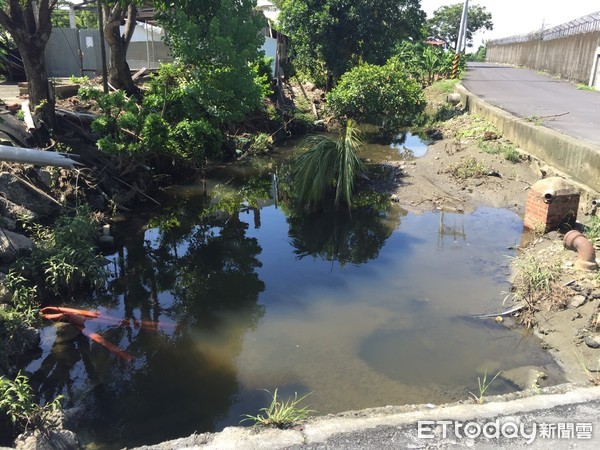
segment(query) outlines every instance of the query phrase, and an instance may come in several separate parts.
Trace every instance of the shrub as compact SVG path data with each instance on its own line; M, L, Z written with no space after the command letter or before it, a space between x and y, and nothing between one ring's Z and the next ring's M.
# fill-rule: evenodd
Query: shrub
M350 208L352 201L354 182L357 175L365 171L365 167L358 157L356 152L362 144L358 131L353 122L349 120L343 136L336 140L327 136L317 135L307 137L301 146L306 150L294 162L293 179L297 197L301 205L308 210L313 210L321 204L329 193L335 191L335 197L334 204L337 209L343 202Z
M342 76L338 84L327 96L327 104L338 120L347 119L352 119L358 122L365 122L392 127L409 126L425 108L425 99L420 85L410 77L402 65L391 63L383 66L363 64L354 68Z
M0 377L0 424L7 421L10 425L1 427L0 434L0 440L4 440L12 438L21 433L29 429L35 429L46 430L58 427L59 423L57 423L56 418L52 413L61 409L61 396L57 397L54 401L42 406L35 402L33 391L29 384L29 380L23 375L20 372L13 381L4 377ZM13 430L7 430L9 426Z
M96 235L96 224L92 217L89 206L78 206L74 211L65 211L56 221L53 228L46 228L38 227L34 229L34 238L35 246L31 254L28 258L20 260L12 277L20 285L28 285L20 278L32 278L42 293L57 294L71 294L78 289L97 285L104 281L106 275L102 258L97 254L95 245ZM15 290L13 295L22 291ZM25 292L32 293L24 288ZM26 276L31 273L31 277Z
M174 153L185 159L201 161L205 158L214 158L220 156L220 151L222 143L222 135L220 131L212 126L209 122L203 119L193 120L184 119L176 124L171 133L171 144Z

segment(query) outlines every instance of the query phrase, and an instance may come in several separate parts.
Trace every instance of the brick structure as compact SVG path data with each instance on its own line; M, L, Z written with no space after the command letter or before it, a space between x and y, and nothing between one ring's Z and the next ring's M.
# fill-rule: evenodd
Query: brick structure
M540 231L543 226L545 232L558 229L568 224L572 228L575 224L579 202L579 193L574 186L562 178L558 177L550 177L537 182L529 189L525 211L524 226L532 230Z

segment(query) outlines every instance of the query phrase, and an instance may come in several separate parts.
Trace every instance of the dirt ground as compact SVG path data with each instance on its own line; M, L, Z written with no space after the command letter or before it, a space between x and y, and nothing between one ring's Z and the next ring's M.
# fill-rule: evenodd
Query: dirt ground
M453 212L470 212L480 206L487 206L511 209L523 218L529 187L540 179L560 174L531 157L500 136L498 131L483 119L466 114L460 114L438 125L436 135L443 138L434 142L423 157L410 161L386 161L375 172L373 183L391 183L386 190L392 193L392 199L401 208L415 212L437 210ZM600 287L597 272L587 272L575 269L573 263L578 256L575 252L564 249L561 234L555 231L543 235L524 230L519 256L533 255L560 265L559 278L555 283L560 286L561 305L549 307L550 300L542 299L536 304L532 328L562 366L569 381L575 382L600 384ZM583 223L589 221L588 193L582 192L578 222ZM513 303L498 304L498 311L509 310ZM507 316L499 319L509 324L515 321ZM507 160L506 152L514 162Z

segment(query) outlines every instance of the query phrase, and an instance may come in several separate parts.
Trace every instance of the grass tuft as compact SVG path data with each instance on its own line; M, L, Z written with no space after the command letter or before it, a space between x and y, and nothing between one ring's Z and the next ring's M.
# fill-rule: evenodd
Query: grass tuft
M455 178L464 180L470 178L478 178L484 176L489 170L484 163L478 161L474 158L467 158L463 160L449 165L446 171Z
M487 379L487 368L484 373L483 377L477 377L478 383L478 395L474 394L475 393L469 392L469 393L474 401L479 404L484 404L484 397L486 392L491 385L498 377L502 372L498 372L489 382Z
M298 404L308 397L310 393L299 398L296 392L293 398L282 400L278 397L278 390L276 389L271 395L270 391L266 390L273 398L269 407L261 408L259 414L253 416L248 414L243 415L244 419L240 422L248 421L252 421L255 426L272 427L283 429L289 428L301 420L307 418L310 413L314 411L308 409L308 407L300 407Z
M531 254L526 254L514 260L513 265L515 272L515 276L512 293L506 297L512 296L515 301L525 302L526 307L518 314L519 321L529 329L536 323L535 314L540 309L538 305L543 301L547 310L556 310L564 308L569 298L569 290L557 283L560 272L560 263L556 261L546 260L539 256Z

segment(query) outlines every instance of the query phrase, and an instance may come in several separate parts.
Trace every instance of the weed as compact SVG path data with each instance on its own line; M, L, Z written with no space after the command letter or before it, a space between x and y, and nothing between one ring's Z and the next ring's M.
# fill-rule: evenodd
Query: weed
M459 162L448 165L447 172L449 173L454 177L459 179L478 178L484 175L488 172L488 168L483 163L478 161L474 158L468 158Z
M590 86L582 83L578 83L576 86L578 90L596 91L594 90L596 90L594 86Z
M13 433L17 434L32 428L44 430L55 428L59 425L52 413L61 409L61 404L62 396L43 406L35 402L33 391L29 383L28 378L20 373L12 380L0 376L0 413L5 415L10 421L13 427Z
M600 240L600 216L592 216L588 222L585 226L585 230L584 233L588 240L595 244Z
M539 292L546 293L550 293L552 288L553 283L557 280L561 266L558 262L545 260L538 256L531 254L527 254L516 259L514 264L517 272L514 284L521 296L529 296L534 293Z
M88 76L77 77L73 75L72 74L69 78L69 82L72 84L88 85L90 82L90 80Z
M466 126L460 130L456 133L457 137L462 138L481 138L487 133L492 133L496 135L500 134L498 130L492 123L485 119L481 117L477 116L472 116L470 123L464 125Z
M7 289L12 292L12 311L19 316L22 321L27 325L37 325L39 322L39 304L36 298L37 291L36 286L32 286L30 282L23 276L19 274L12 268L6 276L4 283Z
M21 109L19 109L16 114L17 119L23 121L25 117L25 114L23 110Z
M283 429L288 428L297 422L306 418L313 411L308 409L308 407L299 407L299 403L309 396L310 393L298 398L297 393L294 393L294 397L284 401L278 398L278 389L271 393L267 391L272 397L271 406L260 409L261 413L254 416L247 414L243 415L244 419L241 421L252 421L256 425L267 427L274 427Z
M444 80L440 80L435 82L431 85L431 89L439 92L445 94L453 93L455 85L461 81L457 79L446 79Z
M541 238L546 232L546 225L547 224L542 221L537 221L534 225L532 231L536 239Z
M517 163L521 161L521 156L519 152L517 150L515 145L513 144L508 144L504 146L503 145L503 150L502 152L505 159L513 163Z
M272 147L273 141L270 135L266 133L260 133L254 136L251 144L248 151L253 154L264 154L269 152Z
M96 223L88 206L80 206L71 211L65 211L59 217L52 228L37 226L31 227L35 246L30 256L19 260L15 263L14 268L7 276L7 283L13 294L13 303L17 309L31 316L37 307L35 300L36 293L45 294L69 294L80 288L100 285L105 279L106 274L103 268L103 260L96 252Z
M543 121L539 116L533 115L531 116L525 117L525 120L528 122L532 123L537 126L539 126L543 125Z
M495 141L480 141L478 145L479 148L484 152L490 154L499 154L501 151L501 146Z
M535 314L539 309L538 304L544 300L546 309L551 310L563 309L570 296L569 290L561 286L556 282L560 272L560 262L542 259L542 257L531 254L526 254L514 260L513 265L516 273L513 285L513 292L506 297L512 297L517 301L524 301L527 305L519 314L519 321L529 329L536 323Z
M479 391L478 395L474 394L475 393L469 392L469 393L474 401L479 404L483 404L484 400L484 396L486 392L491 385L502 372L500 370L489 382L487 379L487 369L486 369L482 378L478 376L477 378L478 384L478 391Z
M584 357L581 351L577 351L576 355L581 372L586 375L589 381L596 386L600 386L600 360L598 360L596 368L592 369L589 368L590 362L585 361Z

